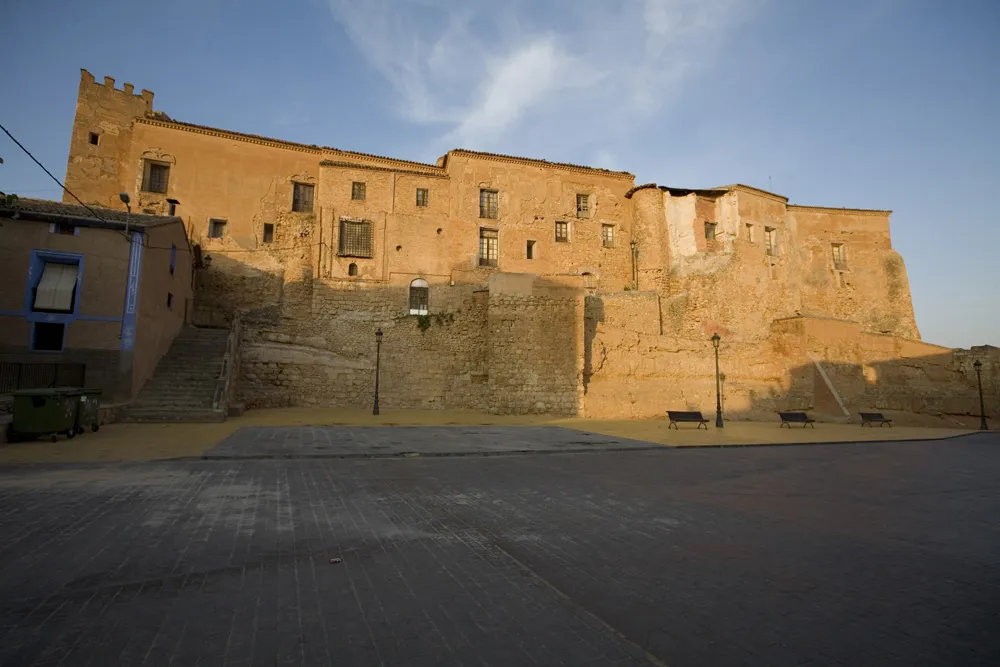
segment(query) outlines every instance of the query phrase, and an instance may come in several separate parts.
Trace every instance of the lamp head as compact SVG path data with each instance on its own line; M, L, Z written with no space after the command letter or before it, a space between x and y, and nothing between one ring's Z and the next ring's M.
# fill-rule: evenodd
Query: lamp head
M376 338L377 342L381 342L383 335L383 333L379 327L376 332Z
M121 202L128 206L130 202L130 198L127 192L122 192L118 194L121 201Z
M981 361L977 359L974 363L973 365L977 372L981 369L982 365Z
M720 345L721 338L717 332L715 333L714 333L711 339L713 345L717 350L719 347L719 343Z

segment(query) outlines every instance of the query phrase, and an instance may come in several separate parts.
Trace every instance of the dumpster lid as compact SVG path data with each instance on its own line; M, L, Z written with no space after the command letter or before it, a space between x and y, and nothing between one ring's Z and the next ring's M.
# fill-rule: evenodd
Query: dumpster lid
M48 388L39 388L37 389L29 389L17 390L11 393L14 396L44 396L49 397L58 395L61 391L60 389Z

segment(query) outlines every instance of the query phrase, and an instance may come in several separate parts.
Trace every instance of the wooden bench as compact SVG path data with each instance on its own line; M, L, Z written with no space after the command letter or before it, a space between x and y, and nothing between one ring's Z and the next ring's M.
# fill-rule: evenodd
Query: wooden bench
M691 423L698 423L698 428L704 427L708 430L707 424L708 420L705 419L700 411L668 411L667 412L670 422L668 425L668 429L672 426L675 430L679 430L677 424L682 422Z
M887 425L891 426L892 420L884 417L881 413L873 412L860 412L859 415L862 421L862 427L866 425L873 427L873 423L879 423L881 427Z
M781 419L781 423L779 428L787 425L790 429L792 423L802 423L804 428L808 426L814 427L815 420L808 417L808 415L804 412L778 412Z

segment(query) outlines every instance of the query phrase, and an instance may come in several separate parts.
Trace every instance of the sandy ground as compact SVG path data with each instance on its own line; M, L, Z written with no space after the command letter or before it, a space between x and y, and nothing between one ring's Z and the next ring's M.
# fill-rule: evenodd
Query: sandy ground
M682 424L678 430L669 429L666 419L634 420L601 420L553 417L544 415L498 416L458 410L430 411L406 410L385 410L376 418L369 411L326 408L290 408L249 411L240 417L216 424L108 424L97 433L88 432L72 440L61 438L55 443L44 440L0 445L0 463L119 461L153 460L201 455L239 428L249 426L300 426L304 425L397 426L551 425L624 438L638 439L670 446L740 445L938 439L973 432L979 419L950 418L945 420L919 415L889 414L898 425L891 428L864 428L856 424L819 423L815 428L779 428L778 422L727 422L724 429L697 429L691 424Z

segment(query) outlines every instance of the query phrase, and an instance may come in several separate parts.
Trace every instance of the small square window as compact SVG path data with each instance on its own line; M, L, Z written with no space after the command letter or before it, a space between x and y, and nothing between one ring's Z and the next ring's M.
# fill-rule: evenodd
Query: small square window
M32 350L43 351L62 351L63 347L65 330L65 324L59 323L36 322L33 327L32 346Z
M313 212L313 206L314 186L311 184L293 183L293 193L292 212Z
M555 242L569 242L569 223L564 221L557 221L555 224Z
M172 293L168 293L167 296L167 307L168 309L172 309L173 297L174 296Z
M352 182L352 200L366 200L366 183L362 182Z
M576 216L579 218L590 218L590 195L586 194L576 194Z
M227 221L223 219L210 219L209 226L208 237L219 239L224 238Z
M498 219L498 191L494 190L481 189L480 194L480 218L493 219Z
M526 259L530 260L534 259L534 254L535 240L528 240L526 244Z
M99 144L99 135L94 132L90 132L88 138L90 144L95 146Z
M263 243L272 243L274 236L274 224L270 223L264 223L263 228Z
M418 188L416 191L416 207L424 207L428 206L428 196L429 194L428 189L422 188Z
M169 174L169 165L165 163L144 160L144 171L142 189L145 192L158 193L166 193L168 184Z

